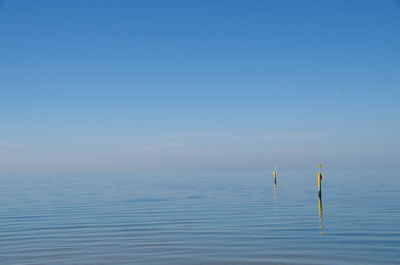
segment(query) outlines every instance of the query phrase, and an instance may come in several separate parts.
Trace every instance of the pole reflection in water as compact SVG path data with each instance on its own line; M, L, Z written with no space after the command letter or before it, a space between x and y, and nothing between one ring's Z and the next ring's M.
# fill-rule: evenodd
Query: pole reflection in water
M275 182L273 186L272 201L272 202L275 207L278 202L278 198L277 185Z
M323 215L323 207L322 198L320 195L318 198L318 205L319 215L320 225L321 233L324 233L324 228L325 228L324 224Z

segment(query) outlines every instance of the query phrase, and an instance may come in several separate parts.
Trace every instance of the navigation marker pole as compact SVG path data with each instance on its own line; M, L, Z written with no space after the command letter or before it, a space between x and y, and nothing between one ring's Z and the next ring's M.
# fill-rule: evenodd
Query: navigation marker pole
M318 165L319 171L317 175L318 177L318 196L321 197L321 184L323 177L321 172L322 164L320 164Z
M277 172L276 167L275 165L273 173L274 179L274 183L276 186L276 182Z

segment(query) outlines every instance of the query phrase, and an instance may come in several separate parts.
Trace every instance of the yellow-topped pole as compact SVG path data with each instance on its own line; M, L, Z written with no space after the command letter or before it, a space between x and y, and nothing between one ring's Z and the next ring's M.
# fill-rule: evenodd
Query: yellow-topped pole
M276 182L277 172L276 167L274 167L273 175L274 177L274 183L276 186Z
M321 196L321 184L323 177L321 172L322 164L320 164L318 165L319 171L317 175L318 179L318 194L320 198Z

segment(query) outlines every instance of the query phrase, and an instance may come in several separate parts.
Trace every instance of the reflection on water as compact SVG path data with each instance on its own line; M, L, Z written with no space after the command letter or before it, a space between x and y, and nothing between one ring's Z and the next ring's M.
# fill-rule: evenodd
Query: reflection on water
M322 196L318 196L318 205L319 217L320 223L321 233L324 233L323 229L325 228L324 224L322 223L324 223L323 216L323 211Z
M374 171L332 171L324 184L324 194L318 201L318 220L315 202L315 171L281 171L285 177L279 179L279 187L270 179L270 171L236 171L161 173L146 173L127 175L33 176L0 176L0 265L23 265L34 264L47 265L94 264L98 265L121 264L203 265L228 264L325 264L356 265L397 264L400 259L400 223L399 188L400 180L398 172L385 172L385 182L380 182Z

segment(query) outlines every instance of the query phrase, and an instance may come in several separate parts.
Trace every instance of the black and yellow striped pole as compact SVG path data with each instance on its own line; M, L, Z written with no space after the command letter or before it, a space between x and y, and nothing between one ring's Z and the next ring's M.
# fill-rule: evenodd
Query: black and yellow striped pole
M322 164L320 164L318 165L319 171L317 175L318 179L318 196L321 197L321 186L323 177L321 172Z
M277 171L275 166L274 169L273 173L274 179L274 183L276 187L276 183Z

